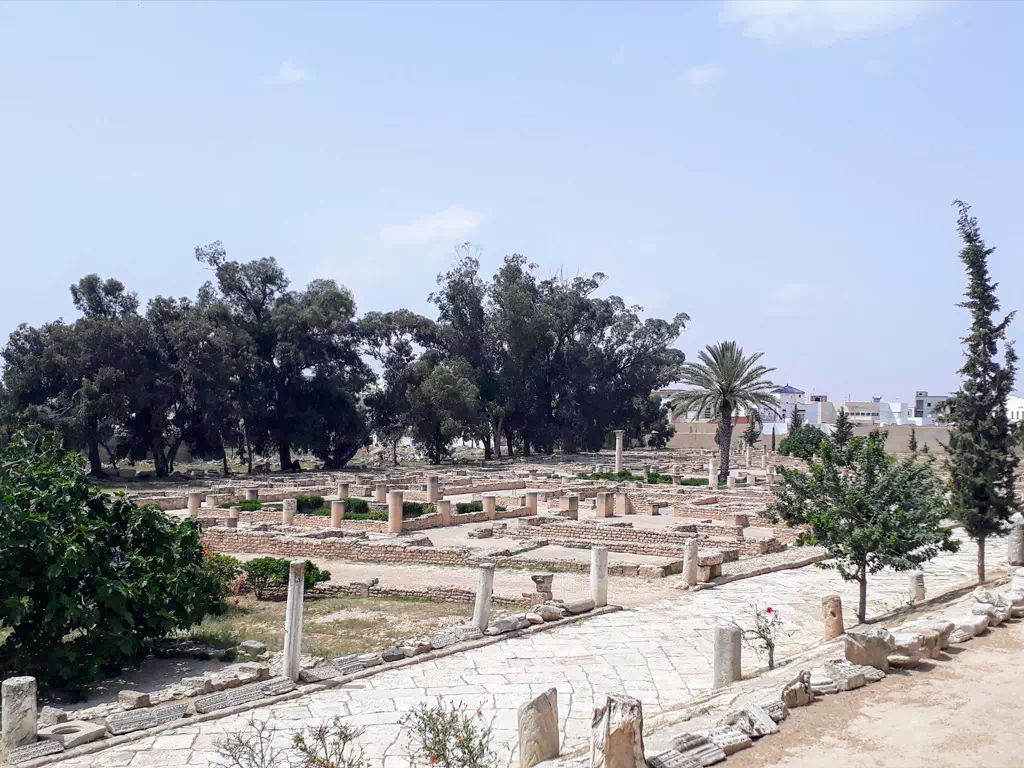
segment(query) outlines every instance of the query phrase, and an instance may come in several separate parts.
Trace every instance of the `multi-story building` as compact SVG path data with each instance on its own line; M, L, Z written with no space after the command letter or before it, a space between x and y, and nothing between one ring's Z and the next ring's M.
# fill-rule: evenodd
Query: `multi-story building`
M1024 420L1024 397L1012 395L1008 398L1007 405L1007 409L1009 420L1013 423L1018 423Z
M933 412L948 396L940 395L931 395L926 391L917 391L915 394L913 417L922 421L917 425L930 425L935 423Z

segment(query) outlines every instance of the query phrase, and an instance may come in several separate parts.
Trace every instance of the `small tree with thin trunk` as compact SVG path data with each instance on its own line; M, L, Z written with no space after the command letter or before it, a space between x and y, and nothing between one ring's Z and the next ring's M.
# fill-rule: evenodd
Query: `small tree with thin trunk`
M969 278L964 300L959 306L969 310L972 320L968 334L963 339L965 362L959 372L963 378L960 389L939 406L938 416L949 428L949 442L945 446L945 467L949 475L948 512L977 543L977 571L979 584L985 582L985 543L989 536L1006 534L1011 516L1020 508L1015 496L1014 473L1020 460L1014 451L1015 433L1005 406L1014 386L1017 358L1013 345L1006 337L1006 330L1015 313L1011 312L999 321L994 318L1000 307L988 270L987 259L994 249L986 247L975 217L970 216L970 207L962 202L954 201L959 210L958 229L964 245L959 254ZM1003 345L1003 363L997 360L1000 341Z
M884 452L885 434L876 430L867 437L854 437L845 450L827 440L821 443L821 462L810 465L808 471L781 468L782 478L776 490L777 498L762 515L774 523L782 521L792 526L807 526L798 536L797 544L824 546L829 558L817 566L837 570L842 579L859 583L858 619L866 621L867 577L887 567L900 571L912 570L942 551L957 551L959 544L952 536L951 529L942 525L944 507L940 485L928 464L911 457L897 459Z
M908 439L908 450L912 453L916 453L918 450L918 442L916 436L916 429L912 427L910 435Z

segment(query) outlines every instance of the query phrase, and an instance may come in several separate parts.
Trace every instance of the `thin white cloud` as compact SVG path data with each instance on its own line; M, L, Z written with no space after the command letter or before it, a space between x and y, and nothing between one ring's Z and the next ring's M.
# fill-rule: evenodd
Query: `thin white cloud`
M724 0L720 15L721 23L741 25L745 36L774 42L787 42L823 47L840 41L908 26L924 15L938 9L943 3L920 0Z
M422 216L408 223L384 227L380 234L381 243L387 247L400 247L417 246L446 241L454 243L466 240L477 231L482 219L482 214L453 204L441 211Z
M696 66L692 66L685 71L683 78L688 85L695 87L704 87L709 85L721 77L722 72L719 68L712 65L700 65Z
M612 63L613 67L620 68L625 67L628 63L630 55L630 44L624 44L618 48L612 58Z
M263 78L262 84L268 86L277 86L294 84L308 79L308 75L306 71L298 67L289 59L285 59L280 65L278 71L273 75Z

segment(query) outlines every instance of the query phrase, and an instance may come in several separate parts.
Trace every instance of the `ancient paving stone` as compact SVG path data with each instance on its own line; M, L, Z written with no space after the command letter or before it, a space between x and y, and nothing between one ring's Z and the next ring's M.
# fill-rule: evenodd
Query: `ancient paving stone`
M196 712L205 713L228 708L261 699L264 695L260 685L252 685L196 699L194 704Z
M64 751L64 746L57 741L48 741L38 742L15 748L9 751L8 756L8 762L12 765L18 765L42 757L59 753Z

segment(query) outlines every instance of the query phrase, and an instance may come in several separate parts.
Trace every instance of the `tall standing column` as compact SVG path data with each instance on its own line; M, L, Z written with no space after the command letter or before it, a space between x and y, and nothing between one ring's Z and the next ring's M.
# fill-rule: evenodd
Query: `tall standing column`
M926 595L924 573L920 571L909 572L909 589L910 599L916 602L925 601Z
M478 573L478 583L473 616L473 624L482 632L487 629L489 618L489 613L494 576L494 563L485 563L480 565Z
M300 661L302 634L304 589L304 574L305 562L299 559L290 561L289 570L289 578L285 622L284 647L282 669L284 675L294 681L298 681L300 669Z
M768 450L766 445L762 445L763 450L761 460L761 469L766 471L767 467L767 458Z
M249 488L245 490L245 500L250 501L254 501L258 500L259 496L259 490L256 488Z
M388 487L386 481L376 481L374 488L376 501L381 503L387 500Z
M331 502L331 528L341 528L342 522L344 518L345 504L344 500L336 500Z
M284 499L282 502L282 525L292 525L297 508L297 499Z
M822 600L823 638L826 641L831 640L845 633L841 599L839 595L826 595Z
M401 490L393 490L388 493L388 532L395 534L400 533L402 529L403 503L404 492Z
M741 631L739 627L729 624L722 624L715 627L714 645L713 688L721 688L742 678L741 665Z
M0 742L0 757L6 757L5 753L11 750L34 742L37 734L37 685L35 677L22 676L5 679L0 686L0 697L2 701L2 742Z
M590 586L591 596L597 608L607 605L608 601L608 548L604 546L591 546Z
M623 467L623 450L624 430L615 430L616 441L615 458L615 470L617 473L622 471Z
M748 470L751 466L751 447L748 443L745 450L745 465Z
M496 496L489 494L482 495L482 503L483 511L487 520L496 520Z
M435 474L427 476L427 491L428 497L427 501L430 503L434 503L440 500L439 481L439 476Z
M538 491L526 491L526 505L531 515L536 515L538 512Z
M187 504L190 517L197 517L201 506L202 496L203 494L196 492L190 492L187 497Z
M337 494L339 499L343 500L348 498L350 494L348 482L338 484Z
M1015 521L1010 531L1008 538L1008 564L1012 566L1020 566L1024 565L1024 521Z
M684 581L690 588L697 584L699 575L699 558L698 539L695 537L688 540L685 547L683 565L683 573Z

